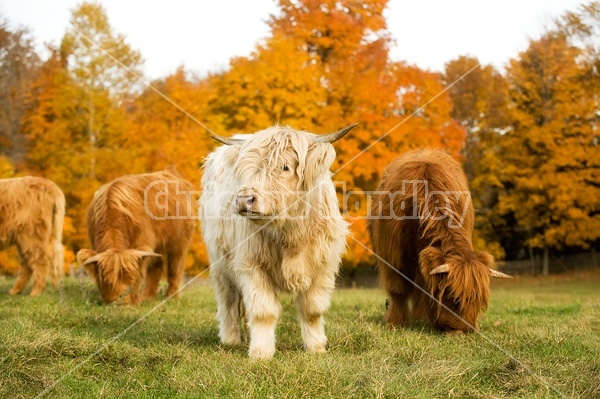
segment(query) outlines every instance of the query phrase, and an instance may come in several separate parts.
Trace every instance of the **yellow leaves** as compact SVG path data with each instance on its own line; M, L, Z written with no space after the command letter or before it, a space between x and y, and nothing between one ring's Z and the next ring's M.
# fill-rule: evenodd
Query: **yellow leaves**
M356 121L360 126L335 145L338 157L331 169L338 171L334 179L345 182L348 190L366 191L373 190L384 167L402 152L412 148L441 147L458 156L464 140L464 129L452 120L450 98L444 91L440 75L388 60L389 37L382 12L388 2L384 0L370 0L358 3L342 3L332 0L321 1L307 0L296 2L280 0L282 13L270 21L272 36L249 57L232 59L230 70L212 80L217 92L209 106L213 113L219 114L228 132L252 132L276 123L319 133L332 131ZM351 264L361 263L367 254L352 241L348 259ZM366 242L364 222L354 222L353 230ZM385 135L385 139L371 147L372 142Z
M538 40L531 41L528 49L520 54L520 58L512 61L507 75L511 82L511 95L514 105L515 129L503 136L503 162L511 166L500 173L501 180L508 189L500 195L499 210L501 214L513 214L518 224L526 233L529 245L536 247L586 246L600 236L600 223L594 214L600 210L600 188L593 183L593 170L589 161L599 157L592 121L595 117L595 105L587 91L584 68L579 64L581 51L571 45L563 33L551 30Z
M3 273L14 274L19 270L18 252L16 247L12 247L8 249L0 252L0 269Z
M72 235L74 234L76 230L73 223L73 218L69 216L65 216L63 224L63 235L68 235L66 236Z
M74 251L68 248L64 248L64 258L63 271L65 275L69 275L71 271L71 266L79 267L81 266L77 265L76 258Z
M0 178L9 178L14 176L15 172L14 167L10 161L6 157L2 156L0 156Z

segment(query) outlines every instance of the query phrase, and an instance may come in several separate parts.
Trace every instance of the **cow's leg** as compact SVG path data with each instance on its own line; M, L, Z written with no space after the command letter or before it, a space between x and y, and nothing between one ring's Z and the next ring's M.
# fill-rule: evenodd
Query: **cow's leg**
M415 289L412 298L412 306L410 318L411 321L417 320L428 321L429 319L430 299L422 291Z
M142 297L140 292L142 279L138 278L137 277L131 285L131 289L130 293L125 296L122 303L125 305L139 305L141 302Z
M283 258L281 267L282 269L283 279L286 283L287 289L294 293L302 292L307 290L311 283L311 279L306 275L305 270L306 269L305 264L306 261L303 253L300 253L293 256Z
M184 271L185 265L185 257L187 253L187 246L184 248L179 248L179 250L167 254L168 265L167 270L167 278L168 284L167 297L178 297L179 293L180 285L183 278Z
M393 293L388 293L389 301L389 306L387 310L385 318L386 322L389 327L400 327L404 325L410 318L410 310L408 306L408 299L406 294L402 293L402 294L395 293L391 292Z
M142 300L142 294L141 292L143 283L146 279L147 272L151 259L150 257L146 257L141 259L139 273L132 275L132 281L130 285L130 293L123 298L123 304L139 305Z
M411 314L410 304L411 294L413 291L412 284L407 281L404 277L400 275L393 269L384 264L378 264L379 274L388 297L388 305L385 317L385 321L388 327L400 327L405 325L410 320Z
M329 308L331 295L334 288L334 279L332 278L312 285L306 292L303 292L298 295L296 303L303 341L305 349L310 352L326 352L327 340L324 329L324 319L323 314Z
M50 270L50 262L51 254L41 248L31 248L28 252L27 257L29 266L32 271L34 284L30 296L37 296L42 294L45 288L48 274Z
M39 260L32 264L33 274L33 278L34 282L32 290L29 296L37 296L42 294L45 288L47 278L49 270L49 265L48 260L44 258Z
M275 289L263 271L259 268L250 267L241 268L246 271L239 276L243 298L250 329L250 341L249 356L253 358L266 359L272 358L275 352L275 331L276 325L281 309L281 305L278 300Z
M241 305L241 297L238 288L223 269L226 267L223 260L211 265L211 277L215 291L216 300L218 305L217 318L219 321L219 336L222 343L228 345L236 345L241 343L240 313Z
M27 261L20 255L20 267L17 279L16 280L9 292L10 295L16 295L20 293L24 290L28 283L30 279L32 274L32 270Z
M155 299L157 296L159 283L162 275L162 271L163 265L162 258L157 258L153 257L150 261L146 275L146 277L143 295L143 300L150 299Z

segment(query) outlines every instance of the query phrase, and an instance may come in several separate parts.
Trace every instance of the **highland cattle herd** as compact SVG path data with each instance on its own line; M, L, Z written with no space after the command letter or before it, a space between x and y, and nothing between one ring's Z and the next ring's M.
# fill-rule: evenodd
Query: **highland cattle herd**
M277 126L252 134L226 138L212 134L213 138L224 144L209 155L205 161L199 210L193 200L194 186L173 170L121 177L98 188L87 210L87 226L90 248L78 251L77 260L95 280L105 303L139 304L142 300L155 298L164 271L168 284L167 297L176 296L180 290L187 252L199 217L210 260L210 275L216 296L220 338L223 344L240 344L242 319L248 323L250 334L249 357L270 359L275 353L275 328L282 309L277 294L282 291L294 293L304 348L310 352L325 352L327 344L323 316L328 308L350 230L344 219L329 169L336 157L332 143L343 138L356 124L324 136ZM511 277L493 270L493 256L472 250L474 215L467 179L459 164L441 150L418 150L401 155L386 168L368 209L368 227L381 284L389 298L385 322L394 328L417 319L429 321L436 329L446 332L470 332L478 329L477 317L488 305L490 277ZM55 183L39 177L22 177L0 180L0 249L15 245L18 249L20 269L10 295L21 294L32 276L34 281L30 295L42 294L48 275L56 286L63 274L62 228L65 211L65 196Z

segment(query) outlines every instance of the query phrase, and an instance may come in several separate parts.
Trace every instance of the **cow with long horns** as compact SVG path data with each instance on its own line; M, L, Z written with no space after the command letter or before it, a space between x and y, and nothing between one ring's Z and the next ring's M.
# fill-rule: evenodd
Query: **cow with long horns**
M356 125L351 125L337 132L322 136L277 126L253 134L224 138L213 134L213 138L224 144L208 156L202 181L203 191L200 202L200 217L211 263L211 276L218 305L219 335L223 344L239 344L241 340L241 317L245 316L250 328L250 342L249 355L254 358L271 358L275 351L275 327L282 308L277 297L277 291L288 291L297 295L296 305L305 350L312 352L322 352L326 350L327 339L324 330L323 314L328 309L342 254L345 249L348 226L341 216L329 168L335 159L335 152L331 143L341 138Z
M472 244L472 235L474 223L474 213L467 179L460 165L444 152L436 150L411 151L397 158L386 168L372 202L368 228L376 257L380 280L388 295L387 323L391 326L401 326L410 320L426 318L438 329L447 332L456 331L468 332L478 329L477 317L488 306L490 277L511 277L490 268L493 264L493 257L485 252L474 252Z

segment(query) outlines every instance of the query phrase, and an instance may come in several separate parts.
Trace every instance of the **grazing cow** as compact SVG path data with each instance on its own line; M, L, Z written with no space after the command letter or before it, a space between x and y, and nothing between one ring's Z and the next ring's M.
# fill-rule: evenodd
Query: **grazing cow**
M30 296L40 295L44 291L47 275L50 274L52 283L57 286L63 274L63 266L64 260L62 242L63 221L65 212L65 198L63 192L54 182L38 177L23 177L0 180L0 250L12 245L17 245L20 261L19 275L9 293L15 295L22 292L33 274L34 284Z
M213 135L215 139L225 144L210 154L205 163L200 215L204 237L211 262L211 277L216 293L221 341L225 344L237 344L241 342L241 309L245 309L245 316L250 328L250 342L249 355L254 358L271 358L275 351L275 328L281 309L277 296L277 291L288 291L297 295L296 304L305 350L313 352L322 352L326 350L323 313L328 309L342 254L345 249L348 227L339 212L337 199L329 168L335 159L335 152L331 143L341 138L356 125L351 125L337 132L321 136L277 126L249 135L240 135L232 140Z
M474 214L467 179L459 164L448 155L438 150L410 151L397 158L386 168L373 201L371 216L368 222L368 228L377 258L377 266L381 282L389 298L386 322L391 326L400 326L414 319L428 319L439 330L448 332L457 331L468 332L478 328L477 317L488 305L490 277L511 277L490 268L493 264L493 257L485 252L474 252L472 245ZM430 294L428 296L412 283L414 283Z
M140 293L142 283L145 279L143 295L144 299L156 298L158 286L163 270L163 255L167 264L168 296L177 294L183 275L186 255L190 245L195 223L195 207L190 196L193 188L189 182L173 172L161 171L154 173L124 176L101 187L97 190L87 212L87 228L92 249L83 249L78 252L77 259L90 273L95 279L102 297L107 304L120 298L131 287L131 292L123 298L123 303L139 304L141 300Z

